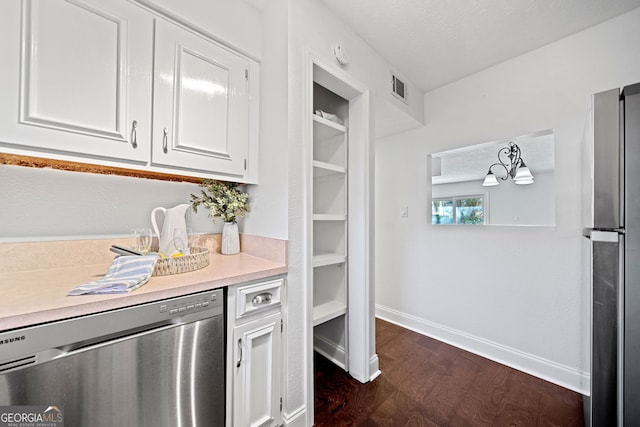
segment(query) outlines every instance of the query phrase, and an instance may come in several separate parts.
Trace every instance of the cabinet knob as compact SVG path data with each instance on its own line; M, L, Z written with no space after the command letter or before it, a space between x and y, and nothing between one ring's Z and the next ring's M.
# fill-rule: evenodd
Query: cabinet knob
M168 129L165 127L163 130L163 151L165 154L168 153Z
M134 149L138 147L137 140L137 130L138 124L136 120L135 119L132 123L131 138L131 144Z

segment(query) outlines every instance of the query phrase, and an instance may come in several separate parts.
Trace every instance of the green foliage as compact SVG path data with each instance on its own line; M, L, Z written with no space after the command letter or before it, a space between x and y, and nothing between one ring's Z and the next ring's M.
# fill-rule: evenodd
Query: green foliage
M483 224L484 222L483 202L482 198L465 198L463 199L458 199L457 202L458 224Z
M460 217L458 221L459 224L483 224L484 222L483 212L478 210L473 210L469 212L465 212L465 210L461 208L460 213Z
M238 183L232 183L206 179L199 185L206 190L201 190L201 195L197 196L191 193L191 203L193 211L197 213L197 207L202 206L209 211L209 216L215 222L216 218L220 218L225 222L235 222L239 218L249 211L248 200L248 194L238 191Z
M461 207L467 207L482 206L482 198L464 198L462 199L458 199L458 205Z

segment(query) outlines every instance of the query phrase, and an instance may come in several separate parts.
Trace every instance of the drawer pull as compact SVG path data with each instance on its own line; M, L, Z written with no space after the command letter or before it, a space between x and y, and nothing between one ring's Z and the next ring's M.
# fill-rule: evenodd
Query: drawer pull
M271 302L272 298L272 294L268 292L266 292L257 295L253 297L252 302L255 305L267 304Z

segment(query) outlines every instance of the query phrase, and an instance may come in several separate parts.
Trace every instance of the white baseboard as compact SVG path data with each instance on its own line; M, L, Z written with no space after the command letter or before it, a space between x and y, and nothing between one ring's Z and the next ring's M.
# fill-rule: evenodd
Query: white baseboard
M416 332L465 350L540 378L585 395L589 395L589 374L525 352L512 348L435 323L376 304L376 316L382 319Z
M306 427L306 419L307 413L305 404L294 411L290 413L283 413L283 422L284 426L291 427Z
M379 359L377 354L375 354L370 358L369 365L369 381L372 381L376 378L382 373L379 369Z
M345 370L346 370L346 356L344 347L341 346L318 335L314 335L314 350L323 356L331 361L338 366Z

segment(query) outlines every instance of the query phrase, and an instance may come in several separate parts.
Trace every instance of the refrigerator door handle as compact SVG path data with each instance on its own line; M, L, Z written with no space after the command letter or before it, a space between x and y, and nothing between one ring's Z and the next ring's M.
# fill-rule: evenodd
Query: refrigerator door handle
M605 242L618 243L620 238L620 233L616 231L591 231L591 240L595 242Z
M589 229L585 229L583 232L583 236L589 239L594 242L603 242L618 243L620 240L620 235L624 233L621 231L605 231Z

